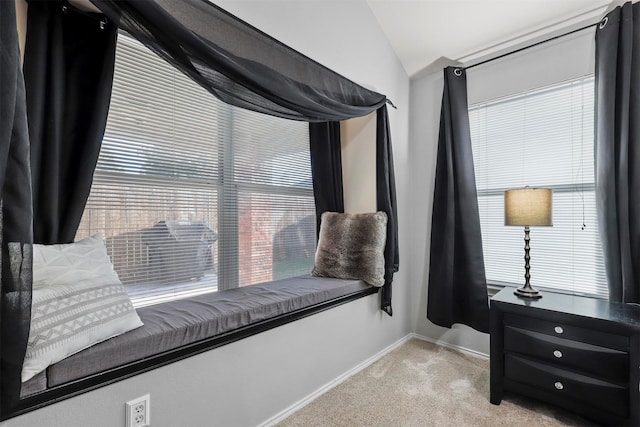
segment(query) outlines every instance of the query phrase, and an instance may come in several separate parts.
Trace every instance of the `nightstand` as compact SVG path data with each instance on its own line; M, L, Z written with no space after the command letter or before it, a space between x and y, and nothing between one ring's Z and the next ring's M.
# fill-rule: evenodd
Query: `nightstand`
M491 318L490 399L492 404L500 404L504 391L511 391L559 406L601 423L612 425L640 425L640 307L591 298L545 292L540 300L528 300L515 296L512 289L506 287L491 299Z

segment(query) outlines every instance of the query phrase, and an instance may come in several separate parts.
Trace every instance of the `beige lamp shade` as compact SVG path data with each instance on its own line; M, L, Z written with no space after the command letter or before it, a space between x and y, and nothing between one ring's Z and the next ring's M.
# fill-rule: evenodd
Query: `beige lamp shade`
M505 225L520 226L552 226L552 189L544 188L534 188L527 187L519 189L514 189L505 191L504 199Z

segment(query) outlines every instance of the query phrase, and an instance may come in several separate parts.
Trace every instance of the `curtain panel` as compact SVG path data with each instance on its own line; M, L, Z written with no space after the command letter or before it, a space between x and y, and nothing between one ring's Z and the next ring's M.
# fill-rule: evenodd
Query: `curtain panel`
M640 110L640 4L628 2L621 7L617 7L603 18L596 30L596 65L595 69L596 109L595 171L596 191L596 202L600 233L603 246L610 301L640 303L640 125L638 119Z
M309 123L310 151L312 176L316 213L316 232L319 233L322 213L327 211L334 212L344 212L343 184L341 150L341 143L340 122L333 122Z
M392 298L392 285L394 273L399 271L398 220L393 156L387 107L383 105L377 112L376 162L376 185L377 211L384 211L387 215L387 236L384 254L385 262L385 283L382 289L381 309L392 317L393 313L391 302Z
M31 260L30 246L32 234L31 184L29 166L29 145L24 84L21 66L14 1L0 1L0 124L0 208L0 248L1 252L0 311L0 420L18 403L21 386L21 371L29 333L31 312Z
M116 26L101 14L82 13L70 7L66 1L41 1L30 0L28 8L28 28L25 51L24 73L27 92L27 106L31 147L31 163L33 186L34 232L35 242L47 244L72 242L79 226L90 191L106 123L111 94L115 56Z
M449 67L444 70L444 88L441 111L431 232L430 261L427 308L427 318L436 325L450 327L456 323L462 323L482 332L489 332L489 310L475 178L468 114L466 72L462 69Z

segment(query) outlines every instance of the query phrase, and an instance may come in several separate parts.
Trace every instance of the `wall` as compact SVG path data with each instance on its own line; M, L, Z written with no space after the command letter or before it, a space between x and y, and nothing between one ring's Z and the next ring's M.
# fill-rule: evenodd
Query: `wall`
M371 147L375 146L376 130L376 112L370 115L341 122L343 181L343 188L345 200L345 212L354 213L374 212L376 208L376 150Z
M16 12L17 28L19 40L21 55L22 59L23 57L26 34L26 28L27 12L28 6L25 0L15 0L16 6Z
M420 296L410 308L416 313L416 332L437 341L485 354L489 354L489 336L462 325L455 325L450 330L433 324L426 319L426 308L429 265L429 244L431 233L431 220L440 111L443 85L443 75L440 71L411 80L410 117L409 180L413 203L410 224L415 237L410 243L411 269L407 274L409 282L422 284ZM592 28L585 31L544 44L468 70L468 96L469 104L495 99L593 73L595 49Z
M401 271L396 276L394 294L394 317L389 317L378 309L378 295L361 299L185 360L32 412L0 424L4 427L29 426L124 426L124 402L147 393L151 393L151 418L154 426L254 426L269 419L408 334L414 325L407 301L415 299L407 277L409 246L408 174L397 173L400 234ZM227 1L216 2L248 22L350 79L387 94L399 108L389 111L397 172L408 170L408 140L409 80L378 26L372 13L364 1L335 2L263 1ZM350 178L347 200L354 210L370 210L372 188L352 185L354 178ZM356 141L347 164L358 163L358 150L374 150L375 141Z

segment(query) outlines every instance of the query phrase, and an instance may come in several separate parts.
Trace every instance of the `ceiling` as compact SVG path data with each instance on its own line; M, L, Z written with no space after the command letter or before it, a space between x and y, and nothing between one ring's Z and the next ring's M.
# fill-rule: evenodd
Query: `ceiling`
M622 3L617 0L366 0L409 76L414 77L435 66L442 68L442 62L462 62L466 66L479 61L598 21L612 6Z

